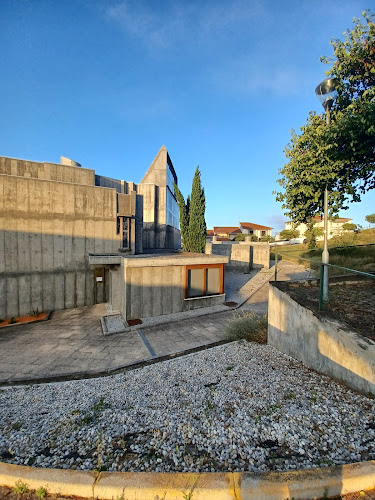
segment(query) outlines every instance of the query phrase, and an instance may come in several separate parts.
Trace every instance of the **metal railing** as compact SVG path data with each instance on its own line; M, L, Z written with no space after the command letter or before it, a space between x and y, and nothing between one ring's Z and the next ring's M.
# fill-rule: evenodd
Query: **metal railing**
M275 252L275 275L274 280L277 281L278 265L278 257L279 255L283 258L281 259L289 262L293 262L296 260L300 260L315 264L309 267L318 267L319 271L319 309L322 312L324 303L323 298L323 278L325 265L327 268L327 274L330 268L335 269L349 273L369 278L375 279L375 274L373 274L348 268L332 264L325 264L320 261L315 260L297 256L290 256L281 252ZM317 280L318 278L312 278Z

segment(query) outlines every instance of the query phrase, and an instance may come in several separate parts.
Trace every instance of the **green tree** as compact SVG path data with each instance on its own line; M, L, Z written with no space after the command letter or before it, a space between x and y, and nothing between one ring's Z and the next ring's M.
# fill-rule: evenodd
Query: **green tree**
M179 209L180 219L180 229L183 248L185 251L189 251L189 221L190 199L188 195L186 203L184 197L179 189L175 183L174 185L174 190Z
M281 202L286 215L295 222L307 222L315 215L323 212L323 196L325 185L329 191L329 203L331 215L347 207L348 201L360 201L363 193L375 187L375 33L374 14L368 11L362 14L365 22L354 18L354 28L345 32L345 41L335 39L330 42L335 52L332 58L322 57L321 61L332 66L325 74L337 80L338 97L331 111L331 126L327 127L324 116L310 112L306 125L301 127L301 133L291 132L291 142L285 147L285 154L289 162L279 171L281 178L277 181L283 190L276 194L276 199Z
M205 197L204 190L201 185L201 180L199 168L197 166L192 184L192 188L190 201L189 218L189 231L188 235L189 243L189 251L200 253L205 253L206 235L205 208Z
M373 224L375 224L375 212L374 214L370 214L365 217L365 219L368 223L372 225Z
M352 231L357 229L357 225L353 223L345 223L342 225L342 229L345 231Z
M246 235L243 233L239 234L237 234L233 240L234 241L245 241Z
M259 241L262 242L274 242L275 240L275 238L269 235L265 235L267 236L262 236Z
M283 239L290 240L296 238L298 238L300 233L299 232L298 230L294 229L285 229L280 232L280 238Z
M304 234L307 240L308 246L309 249L313 249L316 248L316 243L317 237L322 236L323 236L324 232L322 228L318 227L315 227L315 222L312 218L307 224L307 228Z

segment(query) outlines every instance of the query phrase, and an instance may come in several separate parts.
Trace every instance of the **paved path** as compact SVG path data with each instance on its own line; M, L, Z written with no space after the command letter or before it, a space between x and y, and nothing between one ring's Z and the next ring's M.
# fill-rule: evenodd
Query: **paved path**
M232 310L146 327L141 325L139 330L103 336L100 319L106 312L105 304L55 312L49 321L25 325L14 326L0 330L0 385L34 381L58 380L68 378L81 378L103 374L172 356L184 354L227 341L226 324L235 314ZM253 310L257 312L266 312L267 306L269 273L259 273L255 275L239 275L232 278L241 282L238 296L244 297L246 291L250 293L259 288L243 306L245 310ZM305 278L307 273L302 266L281 262L278 279ZM253 283L246 283L251 276ZM231 298L236 298L232 293Z

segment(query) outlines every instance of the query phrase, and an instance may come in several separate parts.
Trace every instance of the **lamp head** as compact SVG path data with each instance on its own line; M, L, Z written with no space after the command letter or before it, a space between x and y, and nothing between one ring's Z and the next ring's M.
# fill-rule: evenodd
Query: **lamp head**
M315 92L319 100L326 111L331 109L332 105L338 94L336 90L336 87L338 83L338 80L334 78L328 78L324 80L316 87Z

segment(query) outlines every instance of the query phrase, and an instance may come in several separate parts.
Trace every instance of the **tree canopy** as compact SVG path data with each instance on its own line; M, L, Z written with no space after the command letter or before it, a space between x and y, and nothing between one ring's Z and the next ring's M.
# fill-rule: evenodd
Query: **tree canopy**
M295 222L307 222L314 216L323 212L323 194L326 185L329 191L329 206L331 215L337 214L340 209L346 209L349 201L360 201L362 194L375 187L375 15L369 11L362 13L363 19L353 19L354 29L345 31L345 41L335 39L330 42L335 52L332 58L322 57L321 62L328 64L334 63L326 75L336 79L338 96L331 110L331 124L327 126L324 114L310 113L306 123L299 134L292 130L291 141L286 147L284 151L288 161L279 172L282 177L277 181L283 190L276 193L276 199L281 202L286 215Z
M289 240L297 238L300 236L300 232L298 230L294 229L285 229L281 231L280 234L281 239L284 239Z

